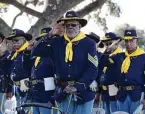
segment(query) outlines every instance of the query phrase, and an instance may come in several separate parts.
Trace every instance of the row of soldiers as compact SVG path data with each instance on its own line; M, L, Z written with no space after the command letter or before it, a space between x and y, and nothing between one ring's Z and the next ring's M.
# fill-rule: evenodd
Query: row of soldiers
M42 34L34 40L31 35L23 32L22 30L14 29L12 34L6 39L1 33L0 38L0 90L1 114L3 107L3 102L11 99L14 94L17 100L17 104L20 105L25 102L30 102L41 103L51 107L54 106L69 114L92 114L92 110L94 105L94 101L99 97L99 106L95 103L99 107L105 108L106 114L110 114L116 111L124 111L132 114L140 104L144 97L145 69L145 62L143 61L145 57L145 53L137 44L138 38L135 30L125 30L123 38L116 36L113 32L106 33L104 37L100 40L99 36L93 33L87 35L79 30L87 24L87 20L80 18L78 14L74 11L68 11L64 17L57 21L57 24L52 28L46 28L42 29ZM57 112L53 110L50 110L38 107L34 107L31 109L27 108L28 113L37 114L56 114ZM7 50L7 40L11 40L13 43L13 51L11 52ZM125 52L118 46L123 39L125 42Z

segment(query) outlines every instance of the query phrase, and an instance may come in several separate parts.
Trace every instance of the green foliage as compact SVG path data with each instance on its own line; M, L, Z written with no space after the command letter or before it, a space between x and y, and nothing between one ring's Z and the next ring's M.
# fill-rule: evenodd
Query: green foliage
M90 19L90 18L95 20L95 21L98 25L99 26L100 26L103 31L106 32L108 29L106 19L108 16L120 17L121 11L121 10L117 3L112 2L112 0L108 0L101 9L98 9L92 13L88 15L88 19Z
M8 4L0 3L0 14L2 17L2 14L8 11Z

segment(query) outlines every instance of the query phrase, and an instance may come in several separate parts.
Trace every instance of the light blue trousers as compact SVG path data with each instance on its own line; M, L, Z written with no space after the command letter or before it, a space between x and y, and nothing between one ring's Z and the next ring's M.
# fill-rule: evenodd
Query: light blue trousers
M109 102L102 101L101 108L103 108L106 112L106 114L110 114L116 111L118 111L118 106L117 101L107 101Z
M91 114L92 112L94 101L95 100L92 100L83 104L78 104L74 101L72 99L69 107L69 112L68 110L69 114ZM67 97L67 99L63 101L58 105L60 105L60 109L64 112L66 112L70 98L69 97L71 96ZM59 112L58 114L60 114Z
M14 93L16 95L16 100L17 100L17 106L19 106L25 102L25 103L29 103L30 102L30 100L28 100L26 101L27 98L26 97L28 96L22 97L19 95L19 92L18 92L17 88L15 89L15 93ZM31 107L26 107L24 109L26 112L29 112L28 114L31 114L32 110L31 110ZM25 101L26 101L26 102Z
M127 96L124 102L118 102L119 104L119 111L124 111L129 113L130 114L134 114L132 113L136 110L140 103L140 101L133 102L130 98L131 97Z
M32 114L51 114L51 110L49 109L38 107L33 107L33 109ZM53 114L53 113L52 112L52 114Z
M0 114L3 114L4 112L4 105L6 98L6 94L4 93L0 93Z

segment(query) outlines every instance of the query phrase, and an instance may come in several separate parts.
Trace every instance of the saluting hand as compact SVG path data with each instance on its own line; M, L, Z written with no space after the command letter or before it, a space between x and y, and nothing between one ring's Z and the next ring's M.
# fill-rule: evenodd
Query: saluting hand
M35 40L33 39L29 41L28 40L28 45L27 50L32 50L35 44Z
M64 31L64 21L61 21L61 22L53 26L52 30L49 32L50 37L57 35L62 35Z
M119 39L115 41L111 44L111 45L106 48L106 52L109 52L112 47L112 46L117 45L120 41L120 39Z

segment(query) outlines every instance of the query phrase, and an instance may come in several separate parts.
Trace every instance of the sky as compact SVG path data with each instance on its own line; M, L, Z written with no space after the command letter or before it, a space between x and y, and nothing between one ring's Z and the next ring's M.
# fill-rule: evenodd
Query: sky
M112 16L107 17L107 24L109 29L108 32L114 31L114 30L116 27L117 26L124 23L127 23L133 26L135 26L140 29L145 29L145 12L144 14L145 9L144 4L145 6L145 0L114 0L121 8L122 13L120 17L119 18L111 17ZM25 32L29 30L32 25L34 25L37 20L37 18L33 18L33 21L30 24L29 18L32 18L30 15L28 19L27 16L25 13L21 16L19 16L14 27L14 28L18 28L24 30ZM93 32L97 33L99 36L103 37L104 33L100 28L94 21L95 20L89 20L87 26L86 25L83 29L82 27L82 31L86 33ZM19 13L19 10L16 8L12 6L9 6L9 9L7 13L2 16L4 17L2 17L9 26L11 26L13 18ZM43 11L43 7L40 7L36 9L41 12ZM33 8L32 4L30 7ZM83 7L83 3L81 6ZM85 0L88 1L90 0Z

